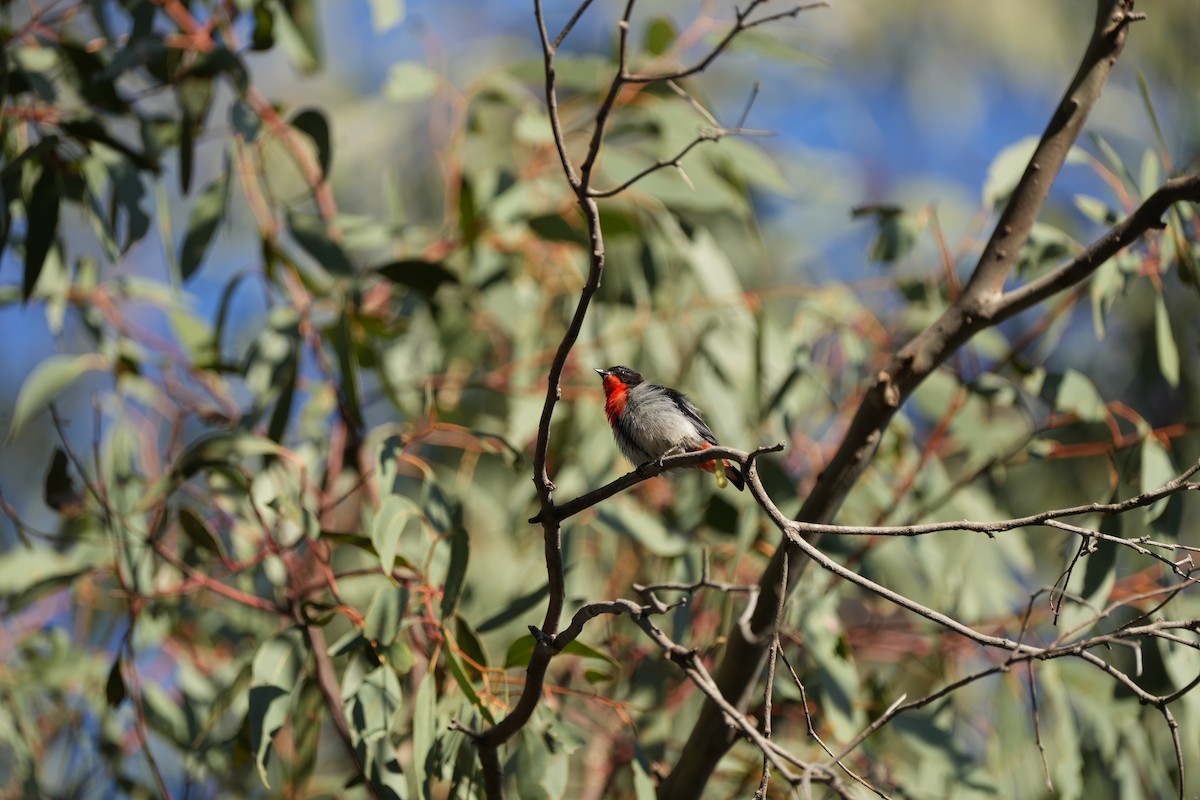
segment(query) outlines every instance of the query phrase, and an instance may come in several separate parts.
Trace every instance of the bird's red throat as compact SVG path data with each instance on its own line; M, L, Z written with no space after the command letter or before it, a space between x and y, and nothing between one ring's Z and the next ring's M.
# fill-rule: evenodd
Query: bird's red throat
M615 425L618 417L623 413L627 398L628 386L618 378L610 374L603 377L603 386L606 397L605 410L610 424Z

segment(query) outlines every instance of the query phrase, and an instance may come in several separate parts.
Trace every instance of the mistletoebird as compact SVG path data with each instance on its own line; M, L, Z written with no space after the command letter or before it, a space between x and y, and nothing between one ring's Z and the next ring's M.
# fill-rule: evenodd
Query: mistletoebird
M601 376L606 399L605 410L617 444L624 456L636 467L679 453L703 450L719 445L715 435L703 419L698 408L686 397L675 389L647 382L641 374L629 367L619 365L594 370ZM726 478L740 491L745 486L741 471L727 461L722 462L723 469L718 469L715 460L697 464L697 468L715 473L719 486L724 486Z

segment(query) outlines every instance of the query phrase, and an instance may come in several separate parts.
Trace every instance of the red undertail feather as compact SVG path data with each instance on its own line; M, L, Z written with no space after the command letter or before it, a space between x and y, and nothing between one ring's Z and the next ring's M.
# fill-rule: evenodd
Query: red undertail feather
M744 479L740 472L727 461L723 461L723 475L716 472L716 461L709 461L698 464L697 468L716 474L718 479L718 484L721 488L725 487L723 479L727 479L741 492L744 486ZM713 445L705 443L698 449L702 450L711 448Z

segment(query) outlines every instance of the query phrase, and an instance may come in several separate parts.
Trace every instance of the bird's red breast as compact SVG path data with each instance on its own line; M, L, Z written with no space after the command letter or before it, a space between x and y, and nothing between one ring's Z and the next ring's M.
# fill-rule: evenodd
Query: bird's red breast
M603 378L603 386L606 397L605 409L610 425L615 425L617 418L624 412L629 386L612 374L605 374Z

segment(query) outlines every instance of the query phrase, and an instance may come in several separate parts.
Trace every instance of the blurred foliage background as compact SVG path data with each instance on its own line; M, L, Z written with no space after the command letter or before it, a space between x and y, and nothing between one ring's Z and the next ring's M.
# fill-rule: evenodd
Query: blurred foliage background
M503 715L523 676L547 588L529 459L550 362L587 273L586 235L552 147L531 9L525 2L318 2L311 0L16 2L0 2L5 47L0 291L3 553L0 557L0 797L481 797L473 747L449 722L480 726ZM724 139L600 205L610 267L567 370L549 453L560 497L571 497L626 471L606 428L592 367L624 362L693 396L724 443L746 448L783 439L789 449L761 465L770 494L791 513L832 451L867 379L952 298L1079 56L1095 9L1090 2L980 4L838 0L830 8L752 32L685 88L724 126L736 123L758 83L746 126L776 134ZM999 518L1130 495L1161 484L1199 457L1195 208L1179 207L1164 229L1104 267L1086 287L977 338L904 408L838 521L856 524ZM1045 784L1024 669L974 684L888 726L846 760L866 778L904 797L1147 797L1175 792L1167 726L1090 666L1064 662L1036 667ZM542 707L505 753L517 797L648 797L685 736L701 699L627 620L596 621L555 665ZM1051 267L1092 239L1200 153L1199 17L1184 3L1150 3L1025 253L1022 278ZM785 680L775 688L776 737L796 753L820 755L807 724L829 743L845 743L901 693L922 697L996 659L814 570L789 605L785 647L806 674L807 704ZM779 538L752 501L691 474L650 482L573 520L565 534L570 602L628 596L632 582L695 581L707 562L717 579L752 584ZM1067 534L1030 529L994 539L960 533L912 540L828 539L821 546L863 574L979 628L1016 636L1033 592L1055 583L1077 546ZM1102 548L1075 574L1058 627L1040 599L1025 635L1038 644L1084 634L1152 609L1170 571L1125 549ZM708 121L686 98L655 86L623 96L599 165L613 185L689 142ZM577 143L613 68L616 3L599 3L559 54L564 123ZM717 3L649 3L635 17L635 65L684 63L726 25L732 10ZM673 638L712 656L744 602L738 594L702 593L660 623ZM1177 690L1196 677L1196 650L1153 642L1109 655L1154 693ZM1195 501L1182 497L1104 523L1106 532L1197 545ZM760 755L740 745L720 765L711 796L748 796L759 781ZM1175 703L1185 753L1200 753L1200 697ZM1186 592L1155 613L1196 617L1200 604ZM550 3L559 26L574 5Z

